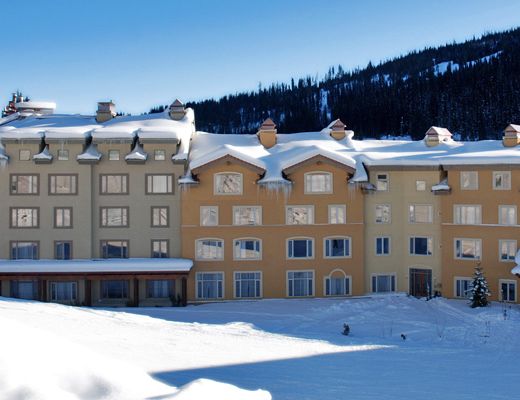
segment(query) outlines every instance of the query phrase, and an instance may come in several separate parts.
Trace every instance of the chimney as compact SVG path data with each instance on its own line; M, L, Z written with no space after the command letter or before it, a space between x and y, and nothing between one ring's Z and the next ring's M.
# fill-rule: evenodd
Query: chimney
M276 144L277 140L276 135L277 135L277 131L275 123L273 122L271 118L267 118L262 124L259 129L257 133L258 138L261 144L266 148L271 148Z
M111 101L107 102L98 102L98 108L96 114L96 121L99 123L103 123L110 120L116 116L115 108L115 104Z
M451 132L448 129L439 127L432 126L427 131L424 139L425 143L428 147L433 147L441 143L446 142L451 140L452 136Z
M171 119L176 120L180 120L184 117L186 112L185 109L184 104L178 99L177 99L170 105L169 110L169 115Z
M339 119L334 120L329 126L331 130L330 132L330 136L336 140L341 140L345 138L346 134L346 129L345 131L346 125Z
M520 143L520 125L510 124L505 128L504 133L503 139L502 139L504 147L513 147Z

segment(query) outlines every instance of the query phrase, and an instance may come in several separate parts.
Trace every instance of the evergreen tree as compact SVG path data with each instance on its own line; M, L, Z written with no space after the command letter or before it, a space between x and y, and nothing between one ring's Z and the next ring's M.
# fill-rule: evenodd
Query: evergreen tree
M479 262L475 268L474 276L472 284L472 293L470 298L470 302L471 308L482 307L488 306L489 302L487 298L490 294L487 281L483 274L481 266Z

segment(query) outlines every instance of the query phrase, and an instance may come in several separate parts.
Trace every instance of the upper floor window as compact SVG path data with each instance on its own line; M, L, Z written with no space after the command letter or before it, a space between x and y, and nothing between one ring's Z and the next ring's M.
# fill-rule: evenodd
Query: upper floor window
M420 205L414 204L409 206L409 223L433 223L433 207L430 205Z
M384 204L379 204L375 206L375 222L378 223L382 224L386 223L390 223L391 217L391 212L390 205Z
M10 193L18 195L20 194L27 195L39 195L39 175L21 174L10 174Z
M460 259L481 259L481 239L455 239L455 258Z
M25 149L21 149L19 152L19 160L22 161L30 161L31 157L31 153L30 150Z
M169 257L168 240L152 240L151 244L152 242L151 248L152 246L151 257L154 258L167 258Z
M426 237L410 237L409 244L409 254L414 255L432 255L432 249L433 245L432 242L432 238Z
M329 223L332 224L345 224L346 222L346 205L329 205L328 208Z
M313 172L305 174L305 194L332 193L332 174L327 172Z
M460 182L461 190L478 190L478 172L476 171L461 171L460 174Z
M261 225L261 207L257 206L237 206L233 208L233 225Z
M59 149L57 152L57 160L60 161L65 161L69 160L69 150L65 149Z
M101 227L128 227L128 215L129 207L101 207Z
M307 224L314 224L314 210L313 206L286 206L286 222L288 225Z
M129 256L128 247L129 249L129 244L127 240L102 240L101 243L101 254L102 258L128 258Z
M376 183L376 187L377 191L388 191L389 189L389 177L387 173L378 173L376 177L377 178Z
M162 161L166 160L166 151L162 149L158 149L154 150L154 160L157 161Z
M11 227L16 228L37 228L39 225L39 208L17 208L11 207Z
M390 238L388 237L376 237L376 241L375 239L376 244L375 249L376 255L380 256L385 255L389 255L390 253Z
M39 259L39 243L32 241L13 241L10 246L11 250L11 259Z
M66 174L68 175L49 175L49 193L55 195L70 195L77 194L77 175Z
M242 194L243 188L243 179L242 174L238 173L226 172L228 173L219 173L214 175L214 193L218 195L233 195Z
M201 206L200 209L200 225L203 226L217 226L219 222L218 221L218 206Z
M109 150L108 153L108 160L111 161L119 161L120 159L120 154L119 150Z
M100 194L128 194L128 175L124 174L118 175L114 175L104 174L100 176Z
M422 180L417 180L416 183L416 191L425 191L426 189L426 181Z
M220 239L200 239L196 241L196 258L202 260L220 260L224 259L224 241Z
M287 258L313 258L313 239L301 238L296 239L289 239L287 242Z
M468 225L481 224L481 205L454 205L454 224L463 224Z
M256 239L235 239L234 242L234 259L261 259L261 244L260 240Z
M499 240L499 260L505 262L514 261L517 250L517 244L516 240Z
M146 174L146 194L169 194L173 193L173 174Z
M343 258L351 256L351 241L349 237L336 237L332 238L325 238L325 258Z
M496 190L510 190L511 188L511 172L509 171L494 171L493 174L493 189Z
M57 228L72 228L72 207L55 207L54 210L54 227Z
M163 207L152 207L151 210L151 223L152 227L168 227L169 225L169 207L165 206Z
M517 224L517 220L516 213L517 209L516 206L510 205L502 205L500 206L499 207L499 224L504 225L515 225Z
M67 260L72 259L72 242L70 241L56 241L55 243L55 247L54 251L55 259L62 260Z

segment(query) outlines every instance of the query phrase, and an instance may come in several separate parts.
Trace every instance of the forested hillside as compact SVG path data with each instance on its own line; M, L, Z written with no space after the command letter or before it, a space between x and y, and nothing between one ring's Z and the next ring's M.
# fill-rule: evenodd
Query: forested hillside
M308 77L285 83L278 83L250 92L238 93L220 98L188 103L196 111L197 130L229 134L254 133L263 119L269 116L277 123L279 132L295 132L321 129L333 119L340 118L356 133L356 137L372 137L409 135L415 139L422 138L428 127L435 125L446 127L466 139L499 138L507 123L520 123L520 28L509 31L491 34L464 42L416 51L389 61L352 71L344 71L341 66L330 68L322 79Z

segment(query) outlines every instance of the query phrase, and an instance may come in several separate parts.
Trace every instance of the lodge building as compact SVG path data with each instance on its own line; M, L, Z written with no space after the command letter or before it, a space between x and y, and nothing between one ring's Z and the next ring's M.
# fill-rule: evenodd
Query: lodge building
M255 135L220 135L195 131L194 112L176 101L162 113L138 116L116 116L113 102L99 103L96 116L54 115L51 104L20 104L16 111L0 120L0 185L5 189L0 192L0 295L91 306L170 306L195 302L248 299L357 296L374 293L405 292L418 297L440 295L451 298L467 298L475 266L480 262L490 285L491 300L518 302L518 269L515 261L520 226L517 219L520 184L520 126L508 125L502 141L456 142L446 128L431 127L421 141L360 140L338 119L319 132L279 134L273 121L267 118Z

